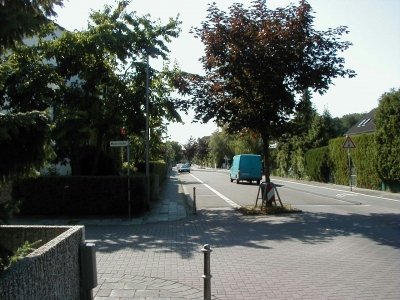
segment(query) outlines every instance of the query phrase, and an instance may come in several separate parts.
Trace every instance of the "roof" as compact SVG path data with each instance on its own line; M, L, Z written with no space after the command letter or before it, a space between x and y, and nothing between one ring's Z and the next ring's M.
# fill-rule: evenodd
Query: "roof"
M347 131L345 135L355 135L375 132L376 127L374 121L375 114L376 110L376 108L375 108L365 115L364 115L362 119Z

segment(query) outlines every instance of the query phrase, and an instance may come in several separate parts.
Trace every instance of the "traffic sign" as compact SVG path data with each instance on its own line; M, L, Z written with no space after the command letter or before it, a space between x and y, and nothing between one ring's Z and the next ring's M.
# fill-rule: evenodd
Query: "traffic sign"
M113 147L125 147L129 145L129 141L110 141L110 146Z
M356 148L356 147L350 136L346 136L346 139L343 145L343 148L348 148L346 149L352 148Z

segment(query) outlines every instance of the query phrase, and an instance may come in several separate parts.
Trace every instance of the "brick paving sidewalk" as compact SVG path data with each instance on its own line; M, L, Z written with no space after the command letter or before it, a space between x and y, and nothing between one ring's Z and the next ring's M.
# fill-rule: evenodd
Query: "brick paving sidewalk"
M356 215L321 213L306 213L291 216L259 217L244 217L231 210L223 211L202 210L195 216L189 216L185 219L171 222L126 226L87 226L85 238L96 243L99 280L100 285L95 290L95 299L202 299L203 280L201 276L203 271L203 256L200 250L205 243L209 243L213 249L211 256L212 292L214 299L400 299L400 238L398 234L399 215Z

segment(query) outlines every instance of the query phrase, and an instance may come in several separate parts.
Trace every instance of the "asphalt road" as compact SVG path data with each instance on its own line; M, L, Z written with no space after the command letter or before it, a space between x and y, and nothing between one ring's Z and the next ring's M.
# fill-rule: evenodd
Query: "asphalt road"
M230 261L222 264L221 269L228 274L240 274L240 278L230 289L237 291L252 286L256 292L253 299L400 299L400 256L400 195L356 188L351 191L349 187L280 178L272 178L278 189L282 201L304 211L300 214L273 216L242 216L231 219L225 215L236 215L230 211L236 206L254 205L258 191L258 185L230 183L228 171L193 168L191 173L179 175L180 181L186 194L192 197L195 187L197 208L201 210L197 217L213 215L220 225L216 231L221 234L221 239L230 243L229 247L221 246L215 239L208 242L223 250L224 256L229 257ZM230 295L225 299L252 299L248 296L239 295L235 298ZM210 220L205 220L207 226L214 223ZM204 229L205 235L210 238L210 232ZM222 258L215 256L213 260L219 262ZM215 278L224 276L216 272Z
M287 205L291 205L306 211L329 211L367 214L372 213L386 213L393 212L400 213L400 195L367 190L329 184L313 183L305 181L290 180L281 178L271 178L277 188L278 193L283 203ZM256 204L259 188L257 184L230 182L228 172L223 170L205 169L192 168L191 174L185 173L179 175L181 181L187 194L193 195L195 189L197 208L201 209L230 208L237 206L247 206Z

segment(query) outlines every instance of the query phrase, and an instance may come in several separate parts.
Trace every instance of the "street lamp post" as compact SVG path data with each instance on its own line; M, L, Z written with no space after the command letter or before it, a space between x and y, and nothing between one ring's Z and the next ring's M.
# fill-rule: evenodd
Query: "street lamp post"
M145 167L146 187L146 209L149 209L150 199L150 184L149 163L149 53L146 53L146 104L145 108L146 114L146 120L145 147Z

